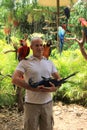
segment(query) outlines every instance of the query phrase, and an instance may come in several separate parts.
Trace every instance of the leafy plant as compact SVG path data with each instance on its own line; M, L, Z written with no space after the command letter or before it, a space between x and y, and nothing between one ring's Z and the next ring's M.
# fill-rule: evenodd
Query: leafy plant
M81 36L81 28L82 28L79 21L79 18L85 18L86 20L87 16L87 14L86 7L87 9L87 4L83 2L79 2L78 4L74 5L73 10L75 11L71 11L71 15L69 20L69 24L73 25L72 26L72 28L70 27L71 32L74 33L74 32L78 35L76 36Z
M51 60L53 60L53 61L57 68L61 76L61 77L65 77L71 73L78 71L77 75L69 79L69 82L64 84L60 87L56 93L54 93L53 97L54 101L55 99L58 100L62 100L62 101L70 103L71 102L75 102L73 103L78 102L80 104L86 105L86 102L85 102L87 98L87 72L85 71L87 66L87 63L82 56L79 50L77 49L73 51L67 50L69 51L63 51L62 55L61 56L55 51L57 50L53 50ZM84 102L83 100L84 98Z

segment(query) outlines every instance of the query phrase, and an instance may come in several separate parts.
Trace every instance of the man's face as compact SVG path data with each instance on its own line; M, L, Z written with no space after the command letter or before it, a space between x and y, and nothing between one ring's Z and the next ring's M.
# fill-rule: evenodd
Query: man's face
M41 39L36 39L32 42L31 47L32 50L34 55L37 56L42 56L43 55L43 51L44 47L43 49L43 44Z

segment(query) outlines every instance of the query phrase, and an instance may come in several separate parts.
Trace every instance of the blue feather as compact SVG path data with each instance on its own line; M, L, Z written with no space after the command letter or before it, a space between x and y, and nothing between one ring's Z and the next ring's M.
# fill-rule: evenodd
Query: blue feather
M60 42L60 55L63 49L64 41L65 31L60 25L58 28L58 35Z

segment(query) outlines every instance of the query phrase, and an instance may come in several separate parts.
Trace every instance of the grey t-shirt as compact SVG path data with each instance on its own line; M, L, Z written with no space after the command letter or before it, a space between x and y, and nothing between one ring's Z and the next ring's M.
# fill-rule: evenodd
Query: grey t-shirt
M48 60L45 58L44 57L40 60L35 57L31 56L28 60L22 60L18 65L16 69L22 71L24 74L24 78L26 83L28 83L30 77L31 78L32 78L34 82L37 82L42 80L41 76L42 78L42 76L47 78L51 77L52 73L58 72L57 71L57 70L54 65L50 60ZM41 104L46 103L52 100L51 93L49 92L35 92L28 90L26 90L25 98L25 102L37 104Z

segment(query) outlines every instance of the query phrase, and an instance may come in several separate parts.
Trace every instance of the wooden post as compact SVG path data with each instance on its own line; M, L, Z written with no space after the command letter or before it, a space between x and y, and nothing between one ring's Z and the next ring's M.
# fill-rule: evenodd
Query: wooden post
M60 1L61 0L57 0L57 28L59 25L59 15L60 17L59 13Z
M59 12L60 0L57 0L57 13L56 17L57 23L56 21L57 25L57 30L58 32L59 20ZM58 35L57 37L57 45L58 43Z

